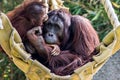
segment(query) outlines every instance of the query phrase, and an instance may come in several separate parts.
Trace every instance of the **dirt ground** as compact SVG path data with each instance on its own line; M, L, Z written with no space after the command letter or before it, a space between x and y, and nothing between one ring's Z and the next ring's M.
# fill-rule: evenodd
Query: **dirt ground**
M111 57L108 61L98 72L94 77L93 80L120 80L120 49L118 52Z

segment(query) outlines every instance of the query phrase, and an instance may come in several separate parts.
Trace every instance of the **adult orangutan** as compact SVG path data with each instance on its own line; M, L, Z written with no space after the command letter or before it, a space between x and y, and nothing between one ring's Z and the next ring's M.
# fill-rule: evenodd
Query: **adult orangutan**
M59 10L54 10L48 13L49 18L48 19L44 24L43 29L43 34L42 32L43 37L41 35L37 35L41 33L37 33L36 35L36 31L39 32L40 32L40 29L38 28L29 30L27 33L27 36L32 45L36 48L37 51L47 64L45 64L46 66L50 68L52 72L58 75L67 75L72 74L75 69L79 67L92 60L91 57L92 53L95 53L95 47L99 44L99 40L96 32L93 28L89 21L85 18L81 16L76 15L74 16L70 14L67 10L61 9ZM60 54L55 55L51 55L51 53L49 53L49 49L50 50L46 44L45 46L46 42L48 44L55 44L59 45L61 52L60 50ZM44 37L44 39L42 38Z

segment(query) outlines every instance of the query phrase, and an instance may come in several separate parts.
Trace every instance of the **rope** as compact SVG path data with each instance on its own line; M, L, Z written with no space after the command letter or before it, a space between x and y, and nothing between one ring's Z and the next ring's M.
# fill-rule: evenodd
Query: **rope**
M4 29L3 28L1 17L1 10L0 12L0 29Z
M113 25L114 28L118 27L119 25L120 27L120 23L118 19L117 15L116 15L111 3L110 0L101 0L101 2L103 5L105 9L110 20L112 25Z

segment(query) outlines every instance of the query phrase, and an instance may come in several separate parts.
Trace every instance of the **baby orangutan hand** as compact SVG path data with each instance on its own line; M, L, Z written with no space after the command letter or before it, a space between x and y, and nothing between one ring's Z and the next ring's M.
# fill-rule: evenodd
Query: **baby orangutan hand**
M42 31L40 26L36 27L35 27L30 30L27 32L27 36L29 40L36 39L38 36L42 35ZM34 41L35 40L33 40L33 41Z

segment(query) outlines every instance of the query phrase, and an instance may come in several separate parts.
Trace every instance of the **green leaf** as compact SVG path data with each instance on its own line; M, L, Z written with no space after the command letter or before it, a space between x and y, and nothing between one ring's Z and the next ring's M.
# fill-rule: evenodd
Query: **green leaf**
M114 2L112 2L113 6L117 8L120 8L120 5L119 5Z
M97 20L99 17L102 11L101 9L92 20L93 21Z

